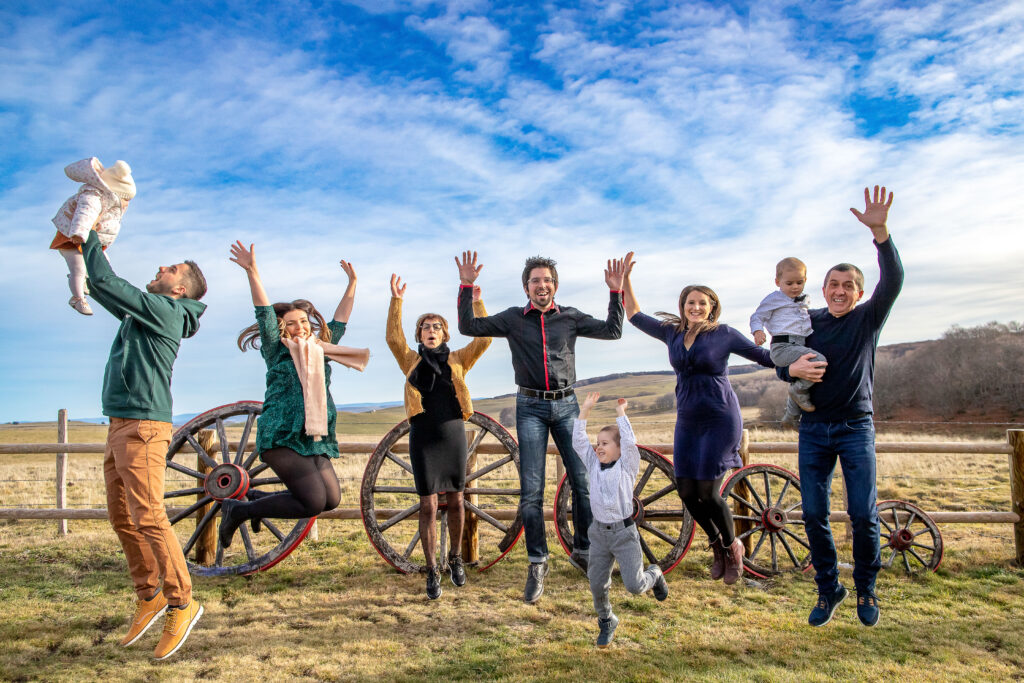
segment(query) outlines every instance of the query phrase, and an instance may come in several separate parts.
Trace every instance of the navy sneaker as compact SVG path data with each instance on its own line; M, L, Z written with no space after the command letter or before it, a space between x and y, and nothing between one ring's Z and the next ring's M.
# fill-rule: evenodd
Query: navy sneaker
M876 625L880 617L880 611L877 596L870 591L864 592L858 591L857 606L857 614L862 624L869 627Z
M649 567L648 569L655 577L655 581L652 587L653 594L658 601L664 601L668 596L668 587L667 582L659 565L655 564Z
M830 622L838 606L849 594L847 589L840 584L837 590L830 595L823 593L819 593L817 604L811 612L808 619L808 623L813 626L824 626Z
M597 648L607 648L612 641L619 621L614 614L607 619L599 619L598 621L600 630L599 635L596 641Z

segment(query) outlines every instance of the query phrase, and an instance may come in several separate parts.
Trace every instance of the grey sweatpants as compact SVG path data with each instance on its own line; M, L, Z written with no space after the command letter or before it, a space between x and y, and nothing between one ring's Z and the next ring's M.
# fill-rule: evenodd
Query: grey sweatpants
M609 593L614 562L618 562L624 585L630 593L641 594L651 589L657 578L650 570L643 570L643 558L639 535L635 524L624 528L621 521L614 524L601 523L595 519L591 523L588 533L591 542L588 567L588 576L595 609L600 619L609 619L612 615L612 609L609 598Z

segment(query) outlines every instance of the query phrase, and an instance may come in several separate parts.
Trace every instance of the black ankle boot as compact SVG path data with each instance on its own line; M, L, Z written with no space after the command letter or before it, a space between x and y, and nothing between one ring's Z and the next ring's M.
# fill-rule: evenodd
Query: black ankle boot
M242 502L234 499L225 499L221 501L221 518L218 530L219 542L223 548L229 548L232 538L236 530L246 518L239 518L237 507L243 504Z

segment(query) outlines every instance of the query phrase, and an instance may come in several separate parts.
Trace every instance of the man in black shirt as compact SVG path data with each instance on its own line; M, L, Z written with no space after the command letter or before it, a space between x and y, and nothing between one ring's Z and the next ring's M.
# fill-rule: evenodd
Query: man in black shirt
M547 441L549 432L554 439L566 470L571 488L574 521L573 560L586 569L589 541L587 533L591 518L586 470L571 449L573 422L580 412L573 388L575 380L575 345L577 337L616 339L621 337L623 318L622 286L624 271L624 260L609 260L605 272L605 282L611 290L607 318L602 321L570 307L556 305L553 300L559 284L555 261L541 257L527 258L522 276L523 288L529 300L525 306L512 307L492 316L475 317L472 308L473 285L483 265L477 265L477 253L466 251L460 260L456 257L461 283L458 303L459 331L468 336L506 337L509 344L518 391L516 410L516 421L520 452L521 510L530 564L524 595L524 602L535 603L543 593L543 581L548 572L548 556L543 509Z

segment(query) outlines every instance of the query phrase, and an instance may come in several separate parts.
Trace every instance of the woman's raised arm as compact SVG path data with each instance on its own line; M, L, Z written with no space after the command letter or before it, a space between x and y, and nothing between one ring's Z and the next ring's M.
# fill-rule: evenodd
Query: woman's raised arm
M229 260L236 263L246 271L248 278L254 306L269 306L270 302L261 281L255 261L254 254L254 247L252 243L247 250L239 240L230 246L231 256Z
M348 283L344 294L337 307L333 317L333 321L347 323L353 308L357 281L357 277L353 265L345 260L340 260L340 266L344 270L348 277Z
M631 318L637 313L641 311L640 307L631 282L631 273L635 262L632 258L634 252L630 252L625 259L623 283L624 305L627 319Z

